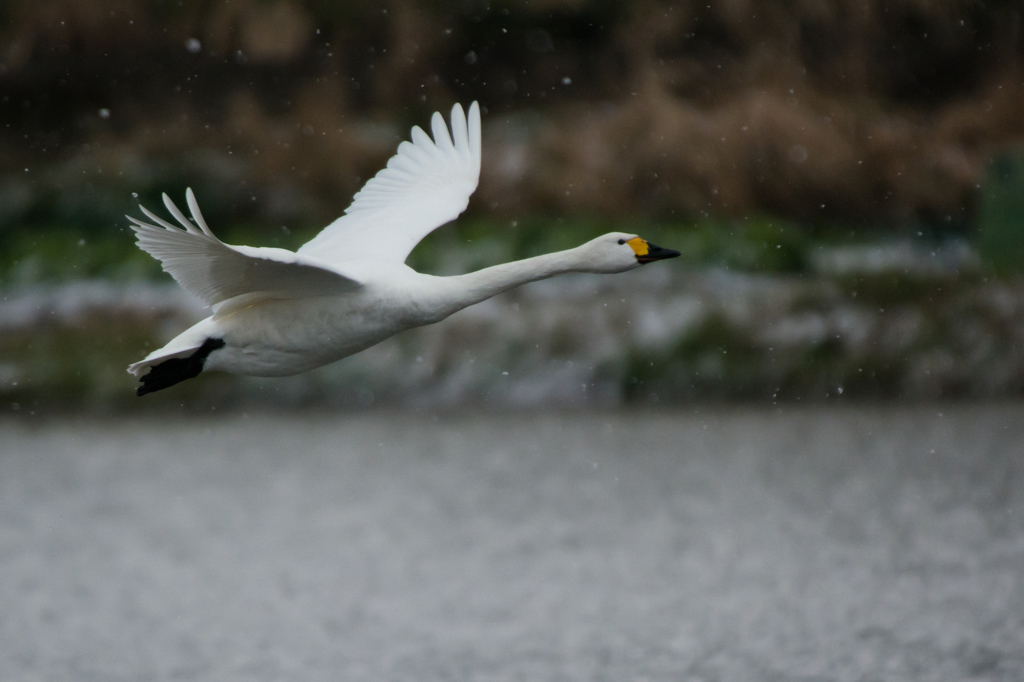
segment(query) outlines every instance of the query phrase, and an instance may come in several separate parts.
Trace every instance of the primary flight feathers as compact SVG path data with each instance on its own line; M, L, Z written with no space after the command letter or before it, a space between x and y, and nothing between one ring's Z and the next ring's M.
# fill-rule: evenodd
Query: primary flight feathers
M166 207L180 224L181 228L163 220L143 207L139 207L155 224L147 223L130 216L139 246L161 262L163 268L186 290L210 306L243 294L269 291L295 295L339 292L359 285L358 281L336 270L329 264L282 249L227 245L212 234L202 217L192 192L189 188L186 195L195 224L189 221L178 209L165 193L163 199Z
M434 113L431 122L433 140L418 126L413 127L411 133L412 142L405 141L400 144L396 155L356 195L344 215L299 249L299 253L311 255L333 263L357 259L384 260L401 263L424 237L438 227L454 219L464 211L478 183L481 161L481 126L479 105L475 102L470 105L468 120L460 104L456 104L451 111L451 137L440 113Z
M481 157L481 128L479 106L475 101L469 108L468 120L460 104L453 106L451 117L451 136L439 112L432 116L433 140L419 126L412 128L412 142L402 142L395 157L357 193L344 215L295 252L276 248L233 246L221 242L206 225L191 188L185 192L193 224L166 195L162 196L167 210L181 224L180 228L139 207L152 223L129 217L141 248L159 260L164 268L185 290L212 306L242 294L266 292L282 295L331 295L360 286L359 278L346 271L345 262L371 260L403 263L417 243L433 230L457 217L465 208L478 182Z

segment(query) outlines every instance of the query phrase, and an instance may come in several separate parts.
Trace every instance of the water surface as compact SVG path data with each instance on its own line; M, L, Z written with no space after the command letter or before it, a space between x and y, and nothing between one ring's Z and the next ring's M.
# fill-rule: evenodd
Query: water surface
M0 422L0 678L15 680L845 680L1020 680L1024 670L1024 406L693 411L675 413L443 417L380 413L351 416L286 417L261 414L190 420Z

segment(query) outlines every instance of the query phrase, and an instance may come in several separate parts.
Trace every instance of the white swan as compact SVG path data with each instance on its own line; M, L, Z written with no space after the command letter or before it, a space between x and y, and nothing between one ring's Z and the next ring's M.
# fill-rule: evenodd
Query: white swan
M295 375L349 356L406 329L441 321L456 311L523 284L567 272L618 273L653 261L678 256L679 252L654 246L632 234L610 233L572 249L505 264L458 276L440 277L417 273L404 262L420 239L463 212L478 182L481 159L481 128L479 106L474 101L467 117L458 103L451 113L451 136L439 112L432 116L433 141L419 126L411 129L412 142L402 142L395 157L357 193L346 213L295 252L277 248L230 246L213 236L190 189L185 192L193 223L163 194L164 204L181 229L140 206L152 224L129 216L139 247L155 257L180 285L212 307L212 314L127 369L141 380L137 395L158 391L210 369L255 376Z

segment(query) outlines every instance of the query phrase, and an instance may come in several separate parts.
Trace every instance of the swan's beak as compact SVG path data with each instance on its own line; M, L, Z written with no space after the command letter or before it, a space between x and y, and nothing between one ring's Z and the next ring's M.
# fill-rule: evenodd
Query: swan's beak
M638 238L629 241L636 254L637 261L641 264L645 264L660 260L668 259L678 257L681 255L679 251L663 248Z

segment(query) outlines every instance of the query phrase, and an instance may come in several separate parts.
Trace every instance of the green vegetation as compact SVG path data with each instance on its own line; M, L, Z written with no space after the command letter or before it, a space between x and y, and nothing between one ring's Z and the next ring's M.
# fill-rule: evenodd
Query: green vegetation
M1011 156L1005 155L996 159L990 166L981 197L981 203L977 222L978 228L980 253L987 265L994 270L1002 273L1021 272L1024 268L1024 156Z

